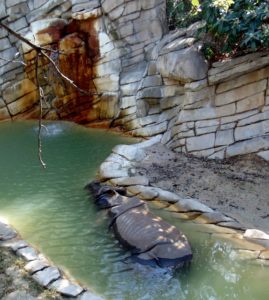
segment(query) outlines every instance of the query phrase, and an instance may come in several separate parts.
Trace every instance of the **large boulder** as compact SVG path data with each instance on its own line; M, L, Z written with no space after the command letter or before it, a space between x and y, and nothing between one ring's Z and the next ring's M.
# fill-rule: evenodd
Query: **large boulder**
M194 45L190 47L170 52L164 54L159 56L157 60L157 68L160 73L163 77L166 77L174 79L184 83L201 80L207 77L208 65L206 60L202 54Z

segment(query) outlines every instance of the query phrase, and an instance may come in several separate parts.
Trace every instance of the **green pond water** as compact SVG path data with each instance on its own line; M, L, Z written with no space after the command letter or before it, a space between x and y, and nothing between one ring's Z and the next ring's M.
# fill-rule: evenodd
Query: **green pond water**
M183 230L187 235L192 245L194 257L191 268L172 274L162 269L154 269L136 264L125 264L120 261L128 254L121 249L107 228L108 221L104 211L98 211L83 188L94 176L99 165L109 154L114 145L122 143L131 143L131 140L115 134L87 129L70 123L47 123L48 132L43 133L43 153L47 167L44 171L37 160L37 124L33 122L22 122L8 123L0 123L0 217L4 217L21 233L22 237L48 256L52 261L83 284L108 299L140 299L171 299L190 300L194 299L209 300L253 300L269 300L269 267L239 260L231 244L223 241L214 239L207 233L201 232L200 226L175 219L167 212L155 209L155 212Z

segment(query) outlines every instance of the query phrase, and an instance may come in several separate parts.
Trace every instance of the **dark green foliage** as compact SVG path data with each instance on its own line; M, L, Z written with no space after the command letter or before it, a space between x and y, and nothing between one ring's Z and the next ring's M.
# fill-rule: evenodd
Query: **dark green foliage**
M202 19L206 21L204 31L210 34L212 38L212 45L215 46L220 54L227 53L238 53L251 52L263 49L269 47L269 1L249 0L236 0L228 7L224 7L220 5L216 5L217 1L207 0L202 2L201 9L201 13ZM222 1L218 1L219 4Z
M173 5L170 3L181 3L181 15L179 13L170 15L170 20L177 19L175 22L175 28L184 25L179 19L183 14L183 21L188 18L188 14L196 7L196 19L201 19L205 21L205 25L202 29L203 37L206 37L206 43L204 48L204 52L207 57L217 59L222 57L225 55L233 56L269 48L269 0L262 1L258 0L201 0L199 9L198 7L189 1L190 5L186 10L184 4L183 6L184 1L168 0L168 9ZM185 16L182 10L182 6L185 11Z
M180 28L189 26L192 23L198 20L200 18L199 17L197 13L197 5L192 4L196 1L186 0L167 0L167 16L169 29L172 30L176 28Z

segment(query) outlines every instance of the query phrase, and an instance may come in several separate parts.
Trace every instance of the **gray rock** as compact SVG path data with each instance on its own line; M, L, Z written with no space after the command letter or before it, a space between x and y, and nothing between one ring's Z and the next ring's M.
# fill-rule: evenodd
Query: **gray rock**
M231 157L237 155L242 155L244 154L256 152L260 150L264 150L269 149L269 137L267 136L263 136L265 137L260 137L252 138L252 139L239 142L236 143L228 147L226 153L226 157Z
M46 268L46 269L39 271L32 276L35 281L41 285L45 287L46 287L53 281L60 278L61 275L58 269L59 268L51 267Z
M145 154L143 150L141 149L136 148L135 146L130 145L118 145L114 147L112 151L117 154L122 156L131 161L140 161L144 159L145 158Z
M168 53L159 57L157 61L157 68L161 75L165 77L169 77L173 79L178 80L182 82L188 82L201 80L207 77L208 66L206 61L202 54L194 47L190 47L185 49L173 52Z
M68 280L64 279L59 279L51 284L49 287L49 289L51 289L55 290L61 294L62 294L69 297L77 297L83 290L83 288L78 285L72 283Z
M140 185L147 186L149 185L149 181L147 177L143 176L135 176L131 177L126 177L111 179L111 181L113 185L124 186Z
M27 261L32 261L38 259L38 255L36 251L36 250L31 247L24 247L26 248L22 248L18 250L17 250L16 254L22 257Z
M238 222L236 221L233 221L229 222L219 222L218 225L221 226L230 228L234 229L243 230L245 229L245 226L244 226Z
M26 246L30 246L23 240L18 240L20 241L9 242L11 243L6 243L5 246L6 246L12 249L12 250L16 252L18 249L28 247Z
M29 272L33 274L34 273L42 270L48 267L49 267L48 261L47 263L45 260L37 259L39 260L30 261L30 262L26 264L24 268Z
M13 238L16 237L17 234L15 230L8 226L8 225L1 222L0 223L0 240L8 240Z
M82 295L78 297L78 300L106 300L100 296L93 293L89 291L86 291L86 292L82 294Z
M128 191L133 194L135 195L139 195L140 198L146 200L150 200L154 199L159 196L158 190L160 189L156 188L147 186L137 185L136 186L132 186L128 187Z
M106 179L122 177L128 177L129 175L128 168L124 168L119 164L111 162L105 162L103 163L102 163L99 170L99 174L102 179Z
M269 150L267 151L262 151L256 154L265 160L269 161Z
M189 212L196 211L206 213L213 213L214 211L209 207L203 204L196 199L190 198L186 199L181 199L176 203L175 204L176 208L181 212Z
M243 236L244 238L253 239L262 239L269 240L269 234L266 233L260 230L256 229L247 229L244 234Z

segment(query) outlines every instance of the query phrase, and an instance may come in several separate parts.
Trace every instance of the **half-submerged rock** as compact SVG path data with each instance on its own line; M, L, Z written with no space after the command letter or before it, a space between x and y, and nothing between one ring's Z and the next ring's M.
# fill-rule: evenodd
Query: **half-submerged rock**
M113 186L103 185L96 181L85 186L95 198L95 202L100 208L107 209L111 218L110 226L113 229L115 236L125 248L131 251L131 258L139 263L149 265L175 269L181 267L186 263L190 262L192 258L192 253L191 248L185 235L176 228L150 212L146 203L135 197L127 197L125 189L112 187Z

